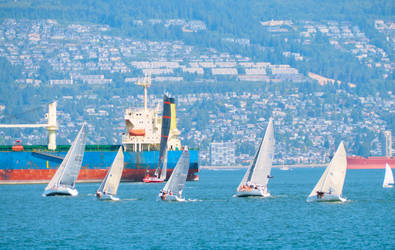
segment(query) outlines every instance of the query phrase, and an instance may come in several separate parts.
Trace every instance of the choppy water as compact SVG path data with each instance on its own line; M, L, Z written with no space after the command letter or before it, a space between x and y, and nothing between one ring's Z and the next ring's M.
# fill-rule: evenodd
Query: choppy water
M348 170L342 195L351 201L344 203L308 203L304 201L325 169L301 169L286 171L274 169L272 174L276 177L269 182L269 191L273 194L273 198L232 198L245 170L223 171L201 170L199 182L188 182L184 191L185 197L191 201L178 203L157 201L157 194L164 184L121 183L118 194L122 201L116 202L97 201L93 195L100 184L77 184L79 197L41 197L45 185L0 185L0 248L148 248L153 249L172 248L220 248L224 249L237 248L285 248L334 249L345 248L370 249L385 248L390 249L395 247L395 189L383 189L381 185L385 170Z

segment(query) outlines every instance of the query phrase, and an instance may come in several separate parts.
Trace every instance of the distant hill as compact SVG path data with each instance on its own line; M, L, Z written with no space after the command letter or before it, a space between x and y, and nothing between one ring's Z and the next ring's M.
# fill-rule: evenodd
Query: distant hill
M393 80L394 73L386 71L383 67L372 67L368 64L383 65L375 55L372 63L362 63L364 54L353 56L353 50L340 45L341 49L337 48L336 41L321 31L315 32L311 38L301 37L302 29L312 21L315 28L335 22L342 32L341 25L345 23L351 31L355 26L368 40L368 44L382 50L390 61L394 61L394 41L387 41L386 35L375 28L375 20L391 21L395 10L391 1L382 0L373 2L361 0L339 1L320 1L316 0L298 1L227 1L223 0L213 1L108 1L95 0L81 1L48 1L23 0L19 1L1 1L0 6L0 18L54 19L62 22L107 24L119 35L151 40L181 40L188 44L206 48L211 47L221 51L248 56L256 60L262 60L277 64L290 64L306 75L310 72L341 81L362 84L379 80ZM198 20L204 24L204 28L190 32L190 27L173 23L164 26L158 21L178 19L188 20ZM261 25L271 20L287 20L293 24L267 26ZM248 46L233 42L223 38L242 39L248 40ZM296 60L291 56L283 56L294 52L307 60Z

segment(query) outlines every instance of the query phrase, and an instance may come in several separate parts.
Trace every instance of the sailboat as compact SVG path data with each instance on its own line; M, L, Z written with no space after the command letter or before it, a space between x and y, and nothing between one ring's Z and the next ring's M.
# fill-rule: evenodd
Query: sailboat
M122 146L119 149L117 154L111 166L96 193L97 198L103 200L112 200L116 201L120 199L116 197L115 198L120 181L121 178L124 165L124 156Z
M169 201L183 201L185 200L182 196L183 189L185 184L189 168L190 160L190 155L188 149L185 149L182 154L175 167L171 175L164 188L160 191L159 196L162 200Z
M383 183L383 188L392 188L394 184L394 180L392 171L388 163L386 163L385 171L385 175Z
M167 172L167 142L169 134L171 121L171 101L168 96L164 95L163 113L162 118L161 138L160 143L160 152L159 156L158 167L156 168L154 176L150 176L149 173L143 178L143 182L148 183L153 183L164 182L166 178Z
M308 202L315 201L339 201L344 202L347 200L341 196L345 178L346 175L347 163L345 147L343 142L341 142L331 161L316 185L310 194L307 199Z
M269 179L273 177L270 175L274 153L274 143L275 145L273 122L272 118L270 118L268 125L266 129L265 135L262 141L251 165L248 169L243 178L237 189L236 196L240 197L255 196L269 197L271 195L267 190L267 186Z
M75 182L79 174L80 169L82 164L83 157L85 149L86 139L86 127L84 123L78 134L67 153L64 159L54 175L45 189L43 195L46 196L64 195L77 196L78 192L75 188Z
M289 169L289 167L284 165L281 165L283 166L279 169L283 171L288 171Z

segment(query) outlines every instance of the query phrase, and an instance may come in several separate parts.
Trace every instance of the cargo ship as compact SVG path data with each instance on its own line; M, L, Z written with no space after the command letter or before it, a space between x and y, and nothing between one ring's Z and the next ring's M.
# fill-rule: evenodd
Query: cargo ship
M388 163L391 168L395 168L395 157L392 157L392 134L390 130L386 130L388 131L384 131L385 139L386 139L385 144L385 155L387 156L377 156L365 157L353 155L352 156L348 156L347 159L348 169L385 169L385 165Z
M46 183L52 178L71 145L56 145L56 132L58 128L56 120L56 102L49 105L48 124L0 125L0 127L45 127L48 131L48 145L22 145L21 141L17 141L14 145L0 145L0 184L37 183ZM136 84L144 87L144 108L127 108L124 115L126 131L122 137L122 144L125 148L124 157L125 164L121 181L141 182L148 173L152 175L158 166L161 129L161 117L159 107L153 108L148 108L147 99L147 89L151 84L151 77L145 77L143 81L138 81ZM105 176L118 150L120 145L86 145L85 152L80 173L77 182L100 182ZM176 110L174 100L171 104L171 117L170 132L168 137L167 170L169 177L182 153L183 146L178 138L180 134L176 124ZM197 181L199 177L198 150L190 149L190 165L187 180Z
M348 155L347 160L348 169L385 169L385 166L387 162L389 164L391 168L395 168L395 157L379 157L381 156L371 157L353 156L349 156Z

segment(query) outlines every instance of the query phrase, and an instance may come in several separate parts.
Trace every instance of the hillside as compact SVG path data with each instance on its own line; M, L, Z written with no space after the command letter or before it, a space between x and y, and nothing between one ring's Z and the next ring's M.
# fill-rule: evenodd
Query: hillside
M376 20L382 20L387 24L393 21L394 6L388 1L377 1L373 3L361 0L347 1L246 1L229 3L229 1L165 1L54 1L56 2L22 0L17 2L4 0L0 5L0 17L5 18L53 19L63 23L87 23L107 25L111 28L111 32L125 37L158 41L168 40L172 41L181 40L186 44L206 48L213 48L219 51L247 56L255 60L265 61L275 64L288 64L296 68L305 75L310 72L345 82L364 83L382 79L393 79L393 73L383 66L388 60L392 63L394 56L393 31L384 29L377 29ZM269 24L270 20L279 20L280 22ZM388 42L387 35L392 36Z
M168 92L178 100L178 117L183 143L200 148L203 161L207 161L209 144L214 141L231 141L235 144L239 163L249 159L267 117L274 116L279 152L286 162L322 162L327 160L333 145L343 138L351 154L370 155L383 155L383 130L395 131L394 98L395 89L394 76L395 25L392 14L394 9L388 1L377 1L373 4L365 1L246 1L239 2L221 1L83 1L0 1L0 123L43 122L46 104L54 100L58 101L60 131L58 143L68 143L81 121L88 121L90 133L89 143L118 144L124 131L123 112L127 106L140 106L142 90L133 83L146 74L152 74L153 84L149 91L152 107L159 103L163 92ZM45 144L46 133L37 129L1 131L0 144L11 144L18 136L26 143Z

